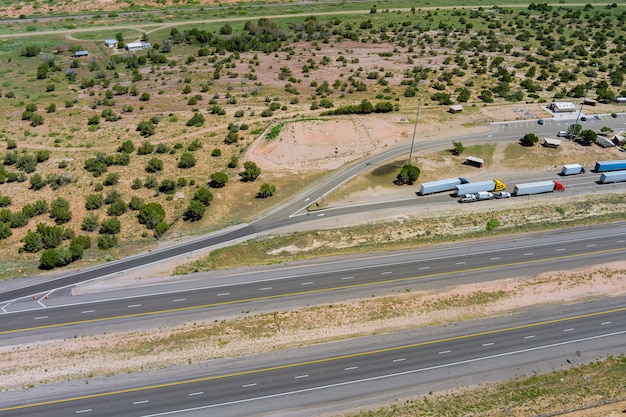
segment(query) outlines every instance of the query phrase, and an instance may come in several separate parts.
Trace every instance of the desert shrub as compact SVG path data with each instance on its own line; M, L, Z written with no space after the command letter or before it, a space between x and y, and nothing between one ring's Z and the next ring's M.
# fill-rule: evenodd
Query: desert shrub
M184 213L183 217L185 221L190 221L192 222L201 220L204 215L206 208L205 204L197 200L191 200L188 205Z
M72 217L72 214L70 210L70 206L69 201L61 197L59 197L51 202L49 214L51 218L55 220L57 225L64 224L70 221Z
M113 235L118 234L121 230L121 223L117 217L112 217L102 221L100 225L99 232L102 235Z
M162 222L165 218L165 212L162 206L158 203L153 202L144 205L140 210L138 216L139 223L144 224L149 229L154 229L158 223Z
M98 248L102 250L106 250L117 246L118 242L117 237L116 235L109 235L103 234L105 235L100 235L98 239Z

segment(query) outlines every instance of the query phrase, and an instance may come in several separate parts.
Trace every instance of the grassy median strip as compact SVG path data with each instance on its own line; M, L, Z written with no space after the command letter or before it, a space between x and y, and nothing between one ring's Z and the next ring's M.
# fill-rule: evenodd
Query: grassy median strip
M331 255L343 255L376 251L392 251L475 238L482 238L490 236L542 231L593 224L599 224L626 219L626 196L622 194L606 194L553 199L538 199L507 209L479 211L433 211L420 216L403 215L391 220L348 226L330 230L314 230L261 238L241 244L212 251L207 257L175 268L174 275L180 275L217 269L259 265L269 265Z

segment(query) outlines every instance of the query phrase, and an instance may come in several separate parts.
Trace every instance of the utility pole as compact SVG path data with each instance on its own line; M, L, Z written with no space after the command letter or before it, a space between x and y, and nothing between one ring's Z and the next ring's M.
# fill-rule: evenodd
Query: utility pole
M409 158L408 161L408 165L412 164L411 163L412 155L414 144L416 133L417 126L422 99L423 88L426 83L427 82L423 79L419 81L419 98L414 129L410 150Z
M575 129L578 125L578 124L585 102L588 92L593 82L589 81L588 81L587 85L581 106L578 113L574 127ZM569 132L568 136L570 140L572 140L574 135L574 132Z

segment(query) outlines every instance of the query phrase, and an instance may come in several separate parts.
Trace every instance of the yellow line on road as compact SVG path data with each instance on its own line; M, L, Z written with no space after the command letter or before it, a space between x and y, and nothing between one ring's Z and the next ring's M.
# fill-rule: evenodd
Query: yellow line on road
M572 316L498 329L444 338L428 341L368 351L325 358L288 364L218 375L187 380L112 391L67 398L1 408L0 412L16 410L41 406L84 400L156 389L173 387L228 378L262 373L272 371L330 362L388 352L396 351L447 342L454 341L524 329L534 328L551 324L566 322L586 318L602 316L608 314L626 311L626 307Z
M222 306L257 301L282 298L358 288L399 283L420 279L424 279L448 275L491 270L500 268L534 264L542 262L576 258L586 256L624 251L626 248L615 248L578 254L561 256L502 264L479 267L450 272L443 272L424 275L384 280L371 282L337 286L329 288L317 289L272 295L198 305L145 312L74 321L16 329L0 331L0 335L68 326L73 325L85 324L139 317L151 316L161 314L188 311L212 307Z

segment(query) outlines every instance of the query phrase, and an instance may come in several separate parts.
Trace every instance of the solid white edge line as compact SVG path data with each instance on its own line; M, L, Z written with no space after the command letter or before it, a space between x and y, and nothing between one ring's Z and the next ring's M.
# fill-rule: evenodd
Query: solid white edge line
M622 331L556 343L497 354L444 364L389 374L355 380L285 392L257 397L231 401L223 403L214 404L185 409L177 410L141 416L142 417L157 417L207 409L251 402L261 400L282 397L290 395L306 393L344 386L353 385L359 383L375 381L395 377L408 375L465 364L503 357L557 347L587 341L625 334L626 330Z

